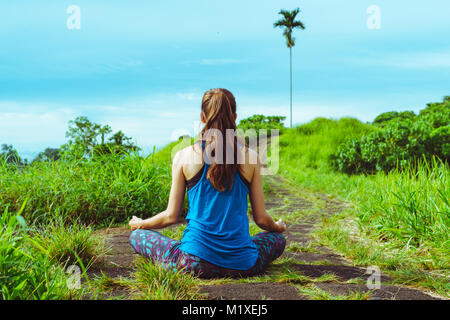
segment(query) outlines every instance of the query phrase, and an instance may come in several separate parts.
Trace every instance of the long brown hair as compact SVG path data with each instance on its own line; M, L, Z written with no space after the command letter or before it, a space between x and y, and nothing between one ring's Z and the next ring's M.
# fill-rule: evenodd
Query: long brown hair
M232 145L225 144L231 139L226 139L227 135L227 129L232 129L234 133L236 132L236 124L235 120L236 112L236 102L232 93L224 88L218 88L209 90L204 94L201 107L203 116L205 119L205 125L200 134L200 139L204 141L211 129L220 131L223 139L222 143L223 159L218 159L218 155L215 151L216 142L214 138L207 142L207 146L212 145L212 155L215 156L215 161L212 162L207 173L207 178L211 183L215 189L222 192L232 188L236 171L238 169L237 158L237 139L235 134L233 136ZM233 159L232 163L228 163L226 153L232 150L233 154Z

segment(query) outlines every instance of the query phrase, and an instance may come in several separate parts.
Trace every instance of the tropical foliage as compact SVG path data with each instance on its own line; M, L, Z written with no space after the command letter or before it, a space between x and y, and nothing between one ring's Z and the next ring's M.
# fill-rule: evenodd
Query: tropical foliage
M68 139L68 143L61 147L61 152L65 157L82 158L92 158L101 155L115 153L128 153L132 151L138 151L139 149L135 144L131 142L132 138L128 137L121 131L112 134L112 128L108 125L102 125L91 122L87 117L79 117L69 122L69 128L65 135Z
M2 144L1 148L0 157L0 161L5 162L3 163L14 165L21 166L26 164L26 162L21 159L17 152L12 145L4 144Z
M238 129L241 129L244 133L250 129L253 129L258 137L262 131L260 130L264 130L265 134L269 137L271 136L273 130L278 130L280 134L285 128L282 122L287 118L283 116L272 116L256 115L252 116L241 120L238 125Z
M339 147L337 151L332 157L333 163L338 170L347 173L373 173L377 171L383 171L387 172L396 168L406 168L420 160L426 159L428 161L435 157L448 162L450 158L450 100L446 97L442 103L431 103L416 116L412 111L399 113L393 112L380 114L372 123L382 129L369 134L349 140Z

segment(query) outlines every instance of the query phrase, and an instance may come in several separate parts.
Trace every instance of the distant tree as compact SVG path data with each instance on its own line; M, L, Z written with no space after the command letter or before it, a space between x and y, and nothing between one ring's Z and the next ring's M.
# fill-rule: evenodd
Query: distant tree
M132 138L125 135L122 131L119 131L113 135L108 139L108 143L103 143L95 147L95 152L98 156L98 154L105 154L116 153L116 154L124 152L126 153L139 150L137 146L132 143ZM103 137L102 140L103 142Z
M272 116L256 115L252 116L241 120L238 125L238 129L242 129L245 133L248 129L253 129L256 131L256 135L259 136L260 130L267 130L267 136L271 136L271 129L277 129L281 132L284 128L283 121L287 118L283 116Z
M20 166L27 164L20 157L17 152L12 145L4 144L2 144L1 149L0 155L0 159L8 164L16 164Z
M92 158L94 155L105 154L134 151L140 149L131 142L131 138L126 136L121 130L109 137L112 132L111 126L106 125L102 125L91 122L87 117L79 117L69 122L69 128L65 135L68 139L68 143L62 147L62 152L66 154L78 157L85 157Z
M383 127L392 121L400 121L410 119L408 120L413 120L416 116L416 114L412 111L405 111L401 112L391 111L392 112L388 112L382 113L376 117L372 123L372 124Z
M419 120L423 120L431 124L435 128L446 126L450 125L450 100L448 96L443 98L443 102L433 103L428 103L426 108L420 111L418 118Z
M122 131L118 131L118 132L113 135L113 136L109 138L109 141L114 144L119 146L123 146L132 145L131 140L132 140L131 138L126 136Z
M83 156L91 156L94 148L99 144L97 140L98 136L103 136L110 130L109 126L102 126L89 121L87 117L78 117L74 120L69 121L69 128L66 134L66 138L68 138L68 143L64 149L69 149L74 153L80 154Z
M99 131L101 139L101 143L99 144L104 145L105 143L105 136L111 133L112 131L111 127L107 125L100 127Z
M60 149L58 148L46 148L44 151L39 153L33 161L34 162L54 161L56 161L60 159L61 157Z
M285 10L280 10L279 14L284 17L274 23L274 27L280 27L284 28L283 34L286 40L286 44L289 49L290 53L290 126L292 129L292 49L295 45L295 38L292 37L292 33L294 29L299 28L303 30L305 27L301 21L295 20L297 15L301 11L297 8L291 11Z

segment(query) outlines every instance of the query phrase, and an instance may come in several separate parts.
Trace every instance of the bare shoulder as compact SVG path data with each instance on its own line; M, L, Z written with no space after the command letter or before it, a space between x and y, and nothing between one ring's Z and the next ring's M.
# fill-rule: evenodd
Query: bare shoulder
M259 163L259 158L258 153L254 150L244 146L243 146L239 148L241 163L240 168L241 174L245 177L247 181L251 183L253 179L254 173L256 168Z
M201 158L201 151L198 150L198 146L194 145L190 145L190 146L184 148L176 152L173 159L174 164L175 162L183 165L188 164L193 161L191 160L196 156Z
M186 180L188 180L194 176L201 168L203 166L201 148L197 143L193 145L189 146L178 151L175 155L173 160L174 164L176 163L181 166Z

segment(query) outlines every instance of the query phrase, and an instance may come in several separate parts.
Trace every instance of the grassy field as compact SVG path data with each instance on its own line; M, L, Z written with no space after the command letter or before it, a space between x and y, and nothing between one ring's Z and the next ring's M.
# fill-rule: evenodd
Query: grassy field
M85 223L92 223L96 225L107 225L114 222L122 222L128 219L131 214L153 214L165 208L170 188L170 166L164 161L156 161L153 154L145 158L133 154L128 155L109 155L99 158L94 161L80 160L75 160L35 163L29 166L19 169L0 163L0 210L4 210L8 206L9 210L17 211L27 199L23 212L27 221L34 224L47 221L51 218L62 217L66 221L79 220Z
M106 251L104 240L94 235L96 229L127 221L133 215L152 215L166 208L170 185L170 166L167 161L156 160L154 154L144 158L132 154L127 156L119 155L111 155L91 161L63 161L36 163L22 168L0 163L0 209L2 213L1 219L0 256L0 286L2 299L71 299L82 298L90 290L70 290L66 284L68 280L67 267L73 264L79 265L83 269L100 262Z
M132 215L149 216L165 209L170 186L170 165L173 148L182 146L179 140L145 158L135 154L98 157L95 161L77 160L36 163L20 168L0 162L0 210L1 214L0 261L0 286L2 299L61 299L102 298L101 292L110 286L124 286L133 290L137 299L188 299L198 297L194 287L201 282L188 275L163 270L140 260L132 280L122 282L105 277L85 283L81 290L70 289L67 285L68 278L67 267L73 264L79 265L83 270L89 266L101 263L106 250L103 240L95 235L94 231L114 224L126 222ZM337 172L330 162L330 158L340 144L349 138L375 132L381 128L350 118L336 120L319 118L307 124L284 130L280 138L280 174L301 188L312 193L326 193L351 204L345 211L323 220L315 235L323 244L337 250L358 265L364 266L375 265L392 274L399 283L423 287L448 296L449 256L450 195L449 166L439 161L421 162L413 168L385 173L350 175ZM290 261L279 260L274 266L270 276L253 278L252 281L288 281L293 275L283 269ZM162 231L169 236L180 240L183 226ZM327 295L314 289L302 288L305 293L325 299ZM252 222L250 230L253 235L261 230ZM298 248L294 245L287 250L308 250L308 248ZM265 183L264 192L271 193L270 189ZM295 281L301 282L303 278L297 275ZM355 296L350 298L360 299L365 297Z
M379 129L352 119L345 118L340 120L318 119L288 131L280 137L280 174L300 185L314 191L325 192L352 204L351 209L323 221L323 227L316 233L323 243L335 249L362 266L376 265L395 274L401 283L411 283L433 289L445 294L449 292L448 280L449 272L450 180L450 171L448 165L437 160L419 163L416 167L401 171L395 170L389 173L379 172L373 175L349 175L337 172L330 166L330 157L340 143L351 136Z

